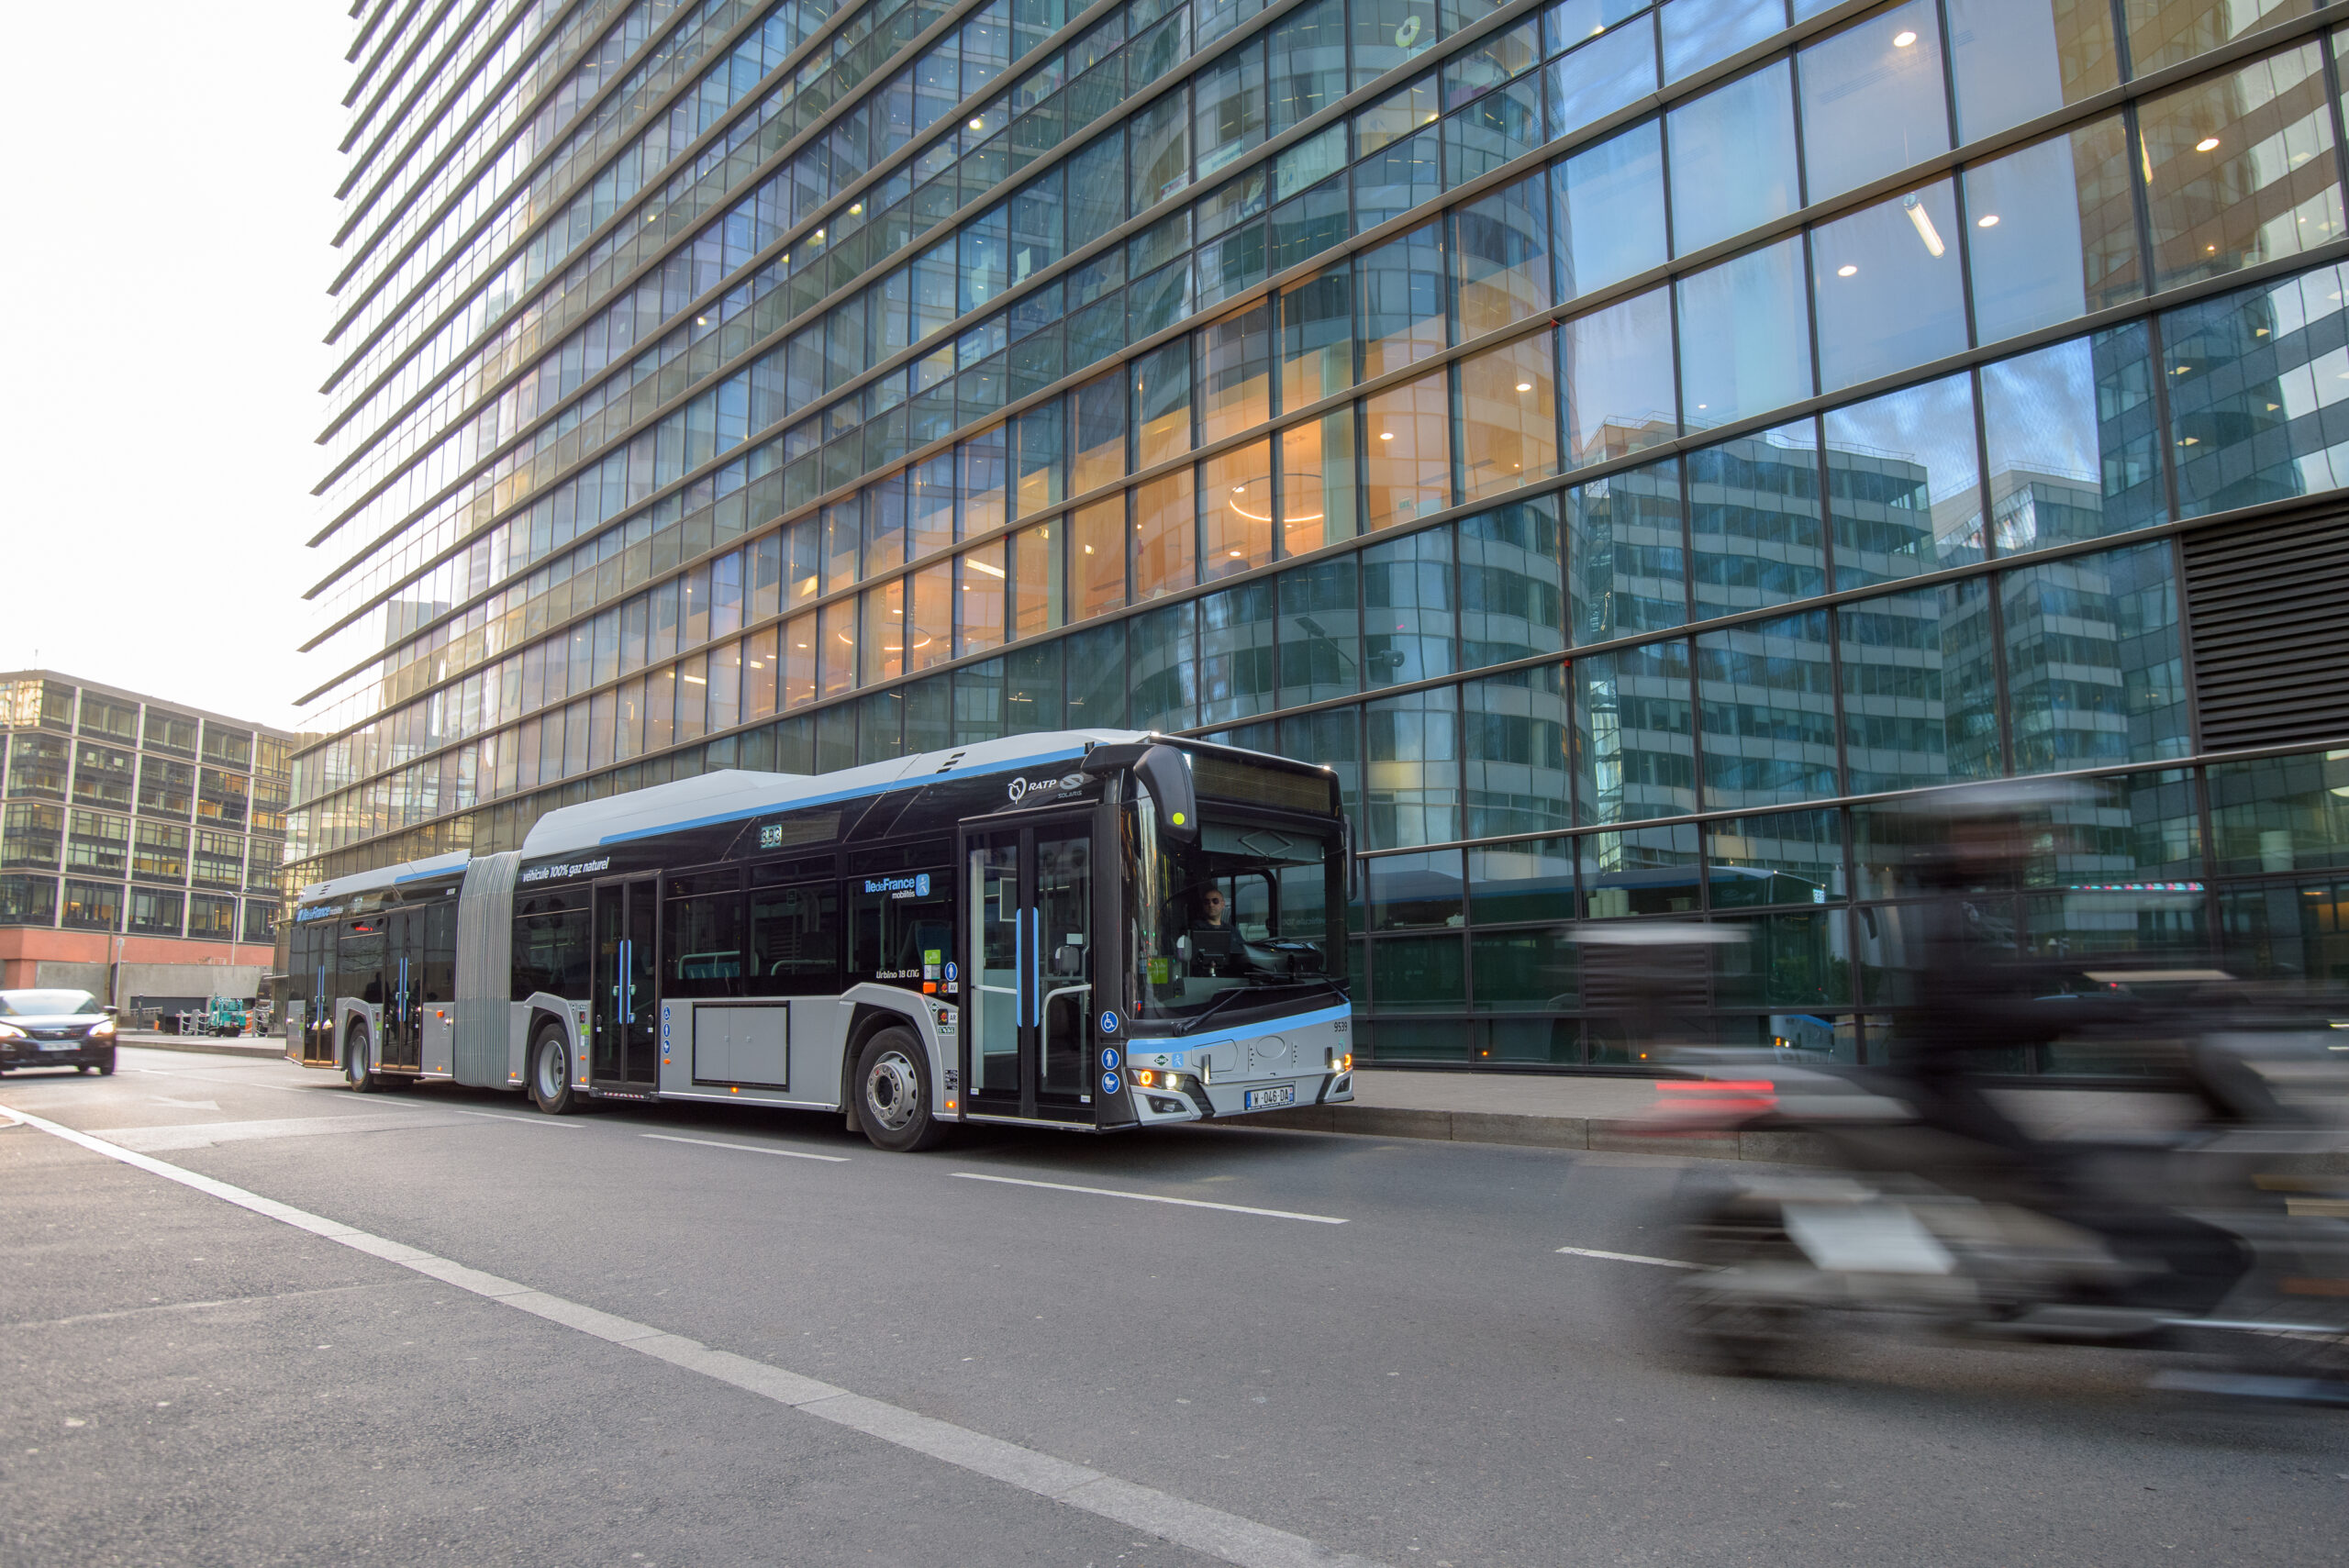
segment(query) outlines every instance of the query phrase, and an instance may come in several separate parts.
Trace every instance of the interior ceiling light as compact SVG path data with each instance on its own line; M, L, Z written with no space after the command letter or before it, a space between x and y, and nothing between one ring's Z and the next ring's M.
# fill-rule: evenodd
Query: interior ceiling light
M1893 42L1896 48L1908 49L1916 43L1918 36L1916 32L1905 29L1895 36Z
M1838 269L1837 275L1841 277L1850 277L1855 275L1858 270L1855 264L1845 264Z
M1995 214L1988 214L1977 219L1977 228L1987 228L1996 227L1999 221L1998 216Z
M2209 152L2217 149L2221 144L2217 137L2206 137L2196 143L2195 150L2201 152Z
M1946 248L1920 196L1913 193L1903 198L1903 206L1912 225L1918 232L1929 254L1935 259L1944 255Z
M1532 384L1529 382L1517 383L1516 390L1520 393L1527 393L1533 389Z

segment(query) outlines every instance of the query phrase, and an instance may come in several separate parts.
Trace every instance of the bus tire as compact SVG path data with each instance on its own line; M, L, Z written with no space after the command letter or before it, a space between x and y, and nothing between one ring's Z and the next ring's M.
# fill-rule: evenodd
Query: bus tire
M911 1152L933 1147L945 1138L947 1128L933 1116L926 1054L912 1030L896 1025L874 1032L860 1051L853 1084L854 1111L863 1132L871 1143L886 1151Z
M568 1039L559 1025L546 1024L532 1038L529 1061L528 1082L531 1101L544 1113L557 1116L573 1114L584 1108L583 1098L571 1081Z
M383 1079L373 1070L369 1031L364 1024L353 1026L347 1040L344 1062L344 1073L348 1086L355 1092L364 1094L378 1093L384 1086Z

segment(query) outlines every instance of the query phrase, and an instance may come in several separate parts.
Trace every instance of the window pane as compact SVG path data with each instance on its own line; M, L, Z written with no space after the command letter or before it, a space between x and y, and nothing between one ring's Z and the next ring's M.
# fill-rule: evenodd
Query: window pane
M1574 662L1577 820L1584 824L1604 824L1693 812L1696 799L1687 644L1673 639L1607 654L1586 655Z
M2181 516L2189 517L2349 485L2349 379L2341 375L2343 291L2349 288L2349 270L2334 266L2187 306L2162 317L2163 378L2169 394Z
M1063 624L1065 600L1063 539L1069 525L1064 518L1023 530L1012 537L1009 563L1010 638L1034 637ZM966 567L966 582L987 574L981 567ZM1121 498L1106 504L1122 514ZM989 554L983 558L991 565L1002 559Z
M1280 432L1280 544L1284 555L1297 555L1355 534L1358 516L1354 458L1355 410L1350 406Z
M1198 394L1201 440L1209 443L1263 424L1271 417L1270 382L1272 350L1272 310L1269 301L1261 301L1253 306L1209 325L1195 335L1199 347Z
M1199 723L1226 723L1252 717L1275 706L1275 674L1274 626L1275 587L1271 580L1263 580L1205 597L1200 603Z
M2154 377L2145 327L2136 324L1984 367L1983 381L1995 539L2002 555L2099 537L2164 521L2152 387Z
M1458 689L1448 686L1372 701L1365 709L1368 761L1364 817L1370 848L1398 848L1454 840L1460 838Z
M1826 592L1825 532L1820 495L1816 426L1808 418L1794 426L1736 439L1689 454L1687 474L1693 584L1698 619L1790 602Z
M1713 907L1842 902L1846 896L1841 811L1826 809L1732 818L1707 824L1706 836L1709 902Z
M2332 241L2341 231L2343 214L2332 156L2332 136L2318 45L2314 41L2141 104L2138 110L2154 251L2155 289L2165 289L2300 252Z
M1075 450L1070 483L1072 493L1080 495L1126 475L1128 403L1123 372L1099 377L1079 388L1074 395Z
M2125 132L2121 117L2113 116L1967 171L1965 177L1977 336L1987 343L2126 302L2144 293Z
M1063 727L1065 708L1063 697L1063 664L1067 641L1058 640L1012 651L1005 659L1005 733L1017 734L1052 730ZM1118 677L1123 681L1122 659L1118 661Z
M1688 428L1701 428L1767 411L1812 395L1812 380L1800 238L1791 238L1693 274L1678 283L1682 402Z
M1067 497L1067 415L1059 398L1021 414L1017 422L1017 478L1013 492L1018 517L1030 517L1058 504Z
M1670 339L1671 305L1666 289L1657 288L1565 323L1560 331L1566 369L1568 467L1582 467L1618 458L1676 439L1681 429L1675 412Z
M1353 350L1351 271L1341 263L1314 278L1289 287L1281 292L1282 407L1297 410L1353 384Z
M1188 343L1178 339L1128 367L1135 378L1136 468L1145 468L1192 450L1192 370Z
M1290 717L1279 721L1279 748L1284 755L1308 760L1334 770L1340 778L1342 808L1357 821L1362 820L1362 713L1352 706ZM1362 917L1358 906L1353 913L1353 926L1359 930Z
M863 595L860 684L868 685L893 678L905 671L907 603L904 579L897 579L865 591Z
M2016 769L2023 773L2183 755L2188 750L2185 697L2170 544L2159 542L2004 573L2000 584Z
M1355 0L1352 6L1353 85L1359 88L1432 47L1439 37L1437 8L1433 0Z
M856 603L853 598L825 606L818 613L819 631L818 640L819 695L828 696L852 689L855 683L856 645ZM660 706L656 695L648 685L648 717ZM648 750L653 745L648 728Z
M1971 381L1963 373L1830 412L1823 418L1829 506L1835 542L1837 587L1852 588L1981 560L1981 516Z
M1443 130L1446 188L1453 188L1498 169L1542 144L1542 87L1539 79L1531 77L1484 93L1444 120ZM1511 32L1488 36L1476 46L1479 52L1505 47L1510 39L1526 38L1531 29L1522 24ZM1532 182L1539 188L1539 175Z
M1835 795L1838 792L1833 679L1826 611L1813 611L1699 636L1696 647L1707 809L1742 807Z
M1273 491L1270 440L1258 440L1200 463L1201 580L1209 581L1251 570L1271 562L1273 543Z
M1503 493L1557 473L1557 438L1553 334L1545 331L1460 361L1459 369L1461 406L1461 462L1464 500L1471 501Z
M1071 635L1063 643L1067 680L1066 721L1069 727L1125 728L1128 715L1128 693L1125 624L1114 623Z
M1574 840L1564 837L1468 851L1471 908L1473 920L1479 925L1574 917Z
M1139 603L1194 584L1197 580L1197 528L1193 471L1186 467L1134 488L1133 599Z
M1262 142L1265 133L1266 91L1263 39L1259 39L1230 53L1193 75L1192 89L1195 102L1194 132L1198 176L1204 178L1225 167Z
M1423 853L1377 857L1362 862L1370 907L1371 929L1378 931L1458 928L1463 922L1463 884L1460 851L1449 850Z
M1278 604L1281 705L1291 706L1350 695L1362 689L1358 563L1353 555L1285 571L1275 581Z
M1550 65L1545 75L1545 104L1549 133L1553 139L1566 136L1653 93L1657 84L1657 64L1653 32L1642 22L1612 30L1579 47Z
M1939 25L1930 0L1913 0L1809 46L1799 52L1808 202L1819 202L1945 151L1949 145Z
M965 553L955 562L954 614L954 649L957 657L998 647L1004 641L1006 598L1006 541L1001 540Z
M1688 913L1698 909L1698 824L1685 824L1583 835L1575 841L1587 917L1598 919L1633 915Z
M1820 226L1812 233L1812 260L1819 321L1819 363L1821 390L1831 392L1962 351L1967 346L1964 287L1955 242L1957 218L1953 189L1943 181Z
M1791 67L1783 60L1675 108L1666 117L1671 144L1673 239L1677 253L1687 254L1792 212L1802 205L1798 176Z
M1673 82L1771 37L1787 25L1784 0L1670 0L1660 11L1664 44L1664 81Z
M1397 684L1451 674L1455 669L1453 529L1447 527L1430 529L1373 545L1362 552L1366 685L1373 687Z
M1180 88L1161 97L1132 117L1130 127L1131 210L1139 213L1187 184L1191 179L1186 92Z
M1196 724L1197 663L1195 642L1195 605L1185 603L1136 616L1128 622L1131 680L1130 724L1137 728L1168 730L1186 729Z
M2001 769L1992 632L1987 583L1978 579L1931 590L1865 599L1837 608L1848 789L1854 794L1871 794L1998 775Z
M1465 341L1548 309L1553 303L1548 218L1543 176L1537 174L1477 199L1458 210L1455 217L1459 337Z
M1070 516L1069 595L1068 620L1081 621L1124 606L1127 595L1126 502L1122 495L1078 510Z
M1348 89L1342 0L1321 0L1288 14L1274 29L1271 40L1270 128L1275 134L1305 120L1344 96Z
M2206 51L2258 28L2308 10L2310 0L2124 0L2133 73L2139 77Z
M952 455L945 451L910 470L913 492L909 552L918 561L950 546L956 538L956 506Z
M1381 375L1442 351L1446 345L1445 313L1446 272L1442 253L1442 225L1433 222L1357 258L1364 350L1363 373L1365 378Z
M1366 441L1364 465L1367 526L1373 531L1442 511L1452 504L1447 376L1442 370L1373 395L1365 404Z
M1399 1013L1459 1012L1466 1006L1462 934L1452 934L1389 938L1372 944L1372 1004L1379 1014ZM1408 1055L1428 1059L1464 1052L1465 1046L1446 1040L1430 1043L1432 1048L1410 1050ZM1387 1058L1404 1054L1388 1046Z
M2088 0L1947 0L1960 141L1970 141L2064 107L2119 84L2118 66L2110 6Z
M1667 460L1570 489L1566 505L1568 614L1575 643L1587 644L1682 624L1687 620L1679 463Z
M1653 122L1632 128L1552 165L1553 247L1557 256L1561 298L1570 299L1662 263L1666 258L1661 131Z
M1569 828L1566 665L1554 663L1469 683L1465 689L1464 743L1465 773L1466 836L1474 838Z
M905 673L913 673L946 662L953 656L954 609L954 562L943 561L908 574L907 580Z
M2280 873L2349 865L2349 750L2213 764L2209 770L2214 852L2220 871L2229 873Z
M1463 669L1473 669L1564 649L1561 573L1561 542L1555 496L1544 496L1497 507L1461 520L1458 528Z

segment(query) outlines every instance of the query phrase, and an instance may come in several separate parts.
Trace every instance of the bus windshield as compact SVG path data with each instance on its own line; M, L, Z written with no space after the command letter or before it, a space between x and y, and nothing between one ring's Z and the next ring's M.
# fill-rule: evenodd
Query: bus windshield
M1127 918L1134 969L1132 1010L1138 1023L1172 1025L1177 1032L1204 1021L1211 1009L1220 1024L1261 1012L1343 1000L1342 899L1339 823L1275 821L1203 803L1197 842L1181 842L1163 832L1152 797L1144 790L1128 817Z

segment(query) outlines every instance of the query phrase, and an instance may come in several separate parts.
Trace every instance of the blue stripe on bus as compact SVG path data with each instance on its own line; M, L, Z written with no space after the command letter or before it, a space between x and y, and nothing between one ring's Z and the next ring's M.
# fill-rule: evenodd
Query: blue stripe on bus
M1139 1051L1155 1055L1159 1050L1192 1051L1255 1038L1281 1030L1352 1018L1351 1002L1341 1006L1308 1014L1287 1016L1265 1020L1244 1032L1220 1033L1209 1039L1196 1040L1181 1036L1134 1036L1129 1041L1127 1049L1130 1055Z
M607 836L597 841L601 847L785 812L823 806L917 786L917 781L902 777L872 785L780 803L773 803L688 820L660 825ZM985 773L1011 772L1043 763L1080 759L1087 753L1080 748L989 763ZM935 773L922 776L926 779L949 776Z

